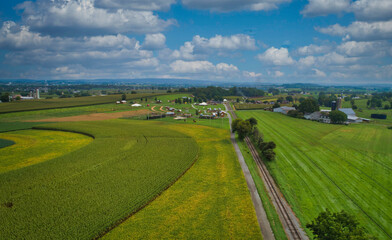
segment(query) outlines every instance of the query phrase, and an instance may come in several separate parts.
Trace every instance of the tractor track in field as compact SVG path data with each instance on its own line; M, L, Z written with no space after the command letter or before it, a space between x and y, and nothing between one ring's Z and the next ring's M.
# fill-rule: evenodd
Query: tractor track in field
M263 181L268 193L271 200L276 210L284 228L286 235L288 239L303 240L307 240L309 239L304 231L301 227L300 223L279 189L266 167L262 161L256 150L248 137L246 137L245 140L248 147L251 152L253 158L257 165ZM233 119L238 118L230 106L231 105L225 104L226 110L231 112Z

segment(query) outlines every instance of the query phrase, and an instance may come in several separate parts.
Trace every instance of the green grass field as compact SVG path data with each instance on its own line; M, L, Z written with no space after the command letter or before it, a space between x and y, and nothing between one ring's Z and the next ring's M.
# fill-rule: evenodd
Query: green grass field
M92 96L86 97L68 98L46 99L33 100L17 101L6 103L0 103L0 113L18 112L25 111L38 110L49 109L62 108L82 106L95 105L108 103L112 103L116 101L121 100L121 95L109 95L105 96ZM144 93L140 94L127 94L127 100L138 99L140 100L141 97L150 97L160 95L156 93Z
M160 196L145 208L140 211L106 235L104 239L260 239L261 236L250 195L243 175L229 138L229 131L200 126L182 124L184 125L170 125L170 128L188 135L195 139L200 148L199 158L191 169L173 185Z
M18 130L24 130L29 129L37 125L46 124L41 122L34 123L36 122L4 122L0 121L0 133L3 132L13 131Z
M390 239L392 235L392 206L391 202L392 196L392 180L391 176L392 166L392 134L383 126L368 124L355 124L348 126L324 124L305 120L291 118L280 114L261 111L237 111L238 116L244 119L255 117L258 121L258 127L264 133L266 141L274 141L277 145L277 156L275 161L266 164L279 185L283 193L304 226L317 216L320 212L328 208L333 211L339 211L343 209L357 216L363 226L372 234L377 236L381 239Z
M273 106L274 105L266 104L261 104L243 103L234 103L234 106L236 110L250 110L257 109L272 108ZM292 106L292 104L280 104L280 106Z
M194 139L173 129L166 124L159 122L155 123L144 121L113 120L97 122L63 123L44 125L52 128L83 132L93 135L95 139L88 145L60 156L35 164L10 171L0 173L0 214L2 221L0 225L0 239L90 239L96 237L152 200L170 185L193 164L197 157L199 148ZM18 131L14 134L24 134L28 136L44 134L43 130ZM24 159L23 151L15 154L14 163L18 164L20 158ZM26 149L27 154L36 156L44 152L30 151ZM55 131L51 135L56 138ZM53 148L48 143L47 148ZM19 146L16 144L10 148Z

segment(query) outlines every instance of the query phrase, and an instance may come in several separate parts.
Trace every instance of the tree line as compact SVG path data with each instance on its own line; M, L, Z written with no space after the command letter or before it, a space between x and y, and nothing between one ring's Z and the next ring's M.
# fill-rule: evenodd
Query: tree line
M220 87L208 86L210 87L200 88L193 87L186 89L180 89L183 91L192 93L196 99L198 103L199 99L201 101L205 101L212 100L221 101L223 100L225 96L238 96L255 97L264 96L265 94L266 93L262 90L254 88L240 87L234 87L227 89L225 89Z
M268 142L264 142L264 138L262 132L260 132L256 126L257 125L257 121L255 118L251 117L251 118L245 120L238 118L234 120L233 121L231 125L232 127L232 132L237 133L240 140L242 140L246 137L249 137L256 147L261 153L265 160L272 161L275 159L276 154L274 151L275 147L276 149L276 144L272 141Z

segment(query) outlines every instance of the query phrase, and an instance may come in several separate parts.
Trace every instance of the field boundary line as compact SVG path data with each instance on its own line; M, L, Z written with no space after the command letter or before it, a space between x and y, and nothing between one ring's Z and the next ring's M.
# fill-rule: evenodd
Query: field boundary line
M42 130L55 131L59 131L66 132L75 133L87 136L93 139L95 139L95 136L91 134L83 132L71 130L61 129L57 128L43 127L41 127L35 126L30 129L35 130ZM13 130L16 131L20 131L18 130Z
M199 158L200 148L200 146L199 146L197 155L196 156L194 160L186 170L181 174L177 177L166 187L159 193L151 199L141 206L130 213L126 216L120 219L100 233L96 236L91 239L95 240L99 239L103 237L112 230L120 225L137 213L146 207L152 202L160 196L168 189L173 185L183 176L188 172L188 170L192 168Z

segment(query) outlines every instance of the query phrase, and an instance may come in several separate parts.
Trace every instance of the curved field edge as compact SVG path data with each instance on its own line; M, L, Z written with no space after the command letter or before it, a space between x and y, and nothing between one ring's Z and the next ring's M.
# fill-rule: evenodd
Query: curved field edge
M0 133L0 137L7 139L16 144L0 150L0 174L47 161L67 154L83 147L92 142L92 139L84 135L66 132L43 131L25 130L16 131L5 133Z
M0 149L3 148L14 145L15 143L15 142L11 140L5 139L0 138Z
M12 201L14 204L11 210L0 206L0 213L8 220L2 225L0 233L3 237L10 239L20 238L28 235L31 239L52 238L73 238L90 239L98 236L154 198L171 184L196 161L198 146L192 138L168 128L164 125L150 124L125 120L113 120L109 121L84 123L67 123L46 125L45 128L82 132L93 135L95 139L92 143L79 150L67 155L44 163L31 166L28 171L24 169L20 169L9 174L0 174L0 189L4 195L0 196L0 202Z
M308 223L318 215L318 213L328 208L333 211L339 211L343 209L355 215L368 232L382 239L390 239L390 231L392 206L388 201L392 196L390 189L392 188L391 167L392 150L388 147L392 141L391 135L380 126L359 124L347 126L325 124L292 118L279 114L260 111L237 111L238 115L243 118L255 117L259 122L258 127L264 134L267 141L273 140L277 145L277 157L275 161L266 163L271 173L279 185L286 198L303 225Z
M230 140L228 131L209 127L182 124L177 126L173 124L169 127L190 136L195 139L200 148L199 159L182 177L154 201L103 237L105 239L228 239L240 239L245 237L249 239L261 239L262 237L247 185Z

